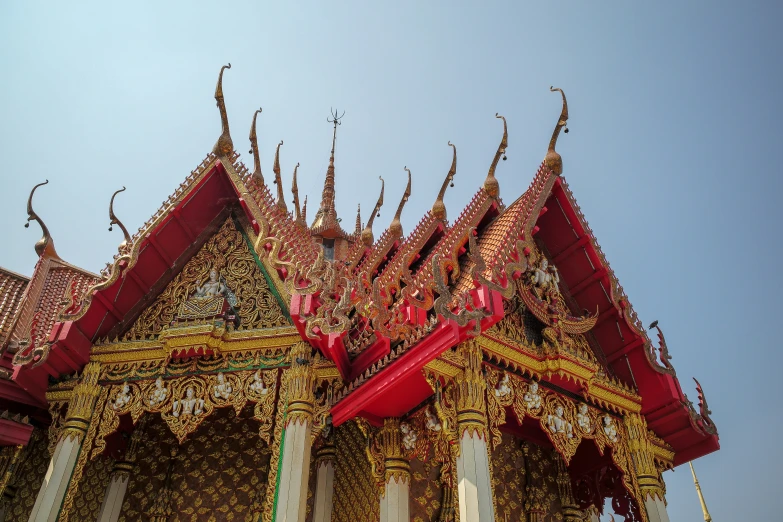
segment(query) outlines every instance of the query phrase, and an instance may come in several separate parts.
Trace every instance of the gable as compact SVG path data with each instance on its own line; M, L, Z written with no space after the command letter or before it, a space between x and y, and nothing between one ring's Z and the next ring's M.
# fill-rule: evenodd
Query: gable
M199 287L208 281L212 270L216 270L224 284L236 298L236 310L240 321L239 330L258 329L291 325L284 303L258 259L252 251L248 238L234 218L229 216L219 229L185 265L149 307L144 310L123 336L122 340L141 340L157 337L162 330L178 318L180 307L194 295Z

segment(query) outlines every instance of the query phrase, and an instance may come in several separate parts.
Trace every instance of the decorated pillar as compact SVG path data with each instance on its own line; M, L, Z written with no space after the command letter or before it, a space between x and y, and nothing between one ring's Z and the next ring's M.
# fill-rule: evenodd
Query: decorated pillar
M116 522L119 517L124 498L128 485L130 475L133 471L136 456L140 439L149 416L143 416L131 437L123 459L115 462L111 474L109 484L107 487L98 517L98 522Z
M406 522L410 521L409 506L410 471L409 461L403 453L402 436L399 418L387 418L377 436L379 447L384 459L385 479L384 490L381 497L380 516L380 522Z
M457 377L456 387L457 393L457 418L460 454L457 458L457 472L460 520L475 522L494 522L495 518L488 449L487 445L486 384L482 372L482 358L481 349L475 341L469 340L459 346L458 351L465 361L465 367L461 375Z
M285 428L282 445L278 485L276 489L277 499L275 505L275 522L303 522L305 518L311 447L311 436L315 399L314 394L315 374L310 365L311 347L304 343L299 343L291 349L291 366L284 375L288 387Z
M641 415L632 413L625 417L625 423L628 433L628 446L644 505L650 522L670 522L666 509L663 485L657 468L654 459L652 444L649 439L646 421Z
M82 446L86 438L96 400L100 392L98 381L101 364L93 362L86 365L80 381L73 389L66 419L42 485L38 493L35 504L29 518L30 522L54 521L58 519L61 510L75 470ZM82 460L86 461L86 456L82 456Z
M316 453L316 489L314 499L313 518L313 522L331 522L332 514L334 491L335 455L336 457L335 447L331 438L331 433L324 433L323 443L318 449Z
M557 473L556 482L559 493L563 518L564 522L581 522L585 516L579 508L573 494L572 482L564 458L555 450L552 455L557 467Z
M540 450L537 451L528 443L524 441L522 447L524 455L526 484L525 489L525 499L524 506L528 522L544 522L547 512L547 495L546 486L544 482L545 478L539 469L533 469L540 461Z

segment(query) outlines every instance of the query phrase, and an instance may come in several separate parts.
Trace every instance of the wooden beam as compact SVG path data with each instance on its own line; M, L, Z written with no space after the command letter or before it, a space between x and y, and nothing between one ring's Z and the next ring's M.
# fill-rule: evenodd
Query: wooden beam
M552 264L559 265L577 251L581 247L585 246L589 241L589 236L585 235L578 239L573 243L567 247L562 251L553 257Z

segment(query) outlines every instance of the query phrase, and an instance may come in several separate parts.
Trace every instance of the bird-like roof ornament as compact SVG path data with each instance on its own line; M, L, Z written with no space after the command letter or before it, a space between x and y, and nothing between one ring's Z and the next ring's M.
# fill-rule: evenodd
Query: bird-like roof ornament
M125 185L122 188L114 192L111 198L110 203L109 211L110 225L108 230L111 232L114 225L119 226L125 237L119 246L120 251L122 251L131 245L132 241L127 229L119 219L114 212L113 207L116 195L126 190Z
M29 222L33 220L37 221L42 230L43 236L35 245L35 250L39 258L45 254L49 257L59 257L56 252L54 246L54 242L48 229L42 220L33 209L32 204L33 195L38 187L45 185L49 183L48 178L47 180L34 186L30 193L27 204L27 210L28 218L24 228L29 228Z
M491 165L484 183L484 189L489 196L495 198L499 196L499 184L495 176L495 171L498 163L501 158L504 160L506 159L505 152L508 145L508 139L507 126L505 117L496 113L496 118L502 119L504 128L503 135L495 156Z
M447 214L444 199L446 189L450 186L454 187L453 180L456 173L457 161L457 155L456 146L449 141L447 144L453 148L453 158L451 166L438 194L437 198L431 209L431 213L434 218L442 221L446 221Z
M566 97L562 89L549 86L551 92L560 92L562 96L562 108L560 117L553 132L549 145L548 151L545 157L544 163L552 172L558 176L562 174L563 170L562 158L555 150L556 143L561 129L565 128L568 118L568 110ZM564 133L569 133L566 127Z
M222 88L223 73L225 69L231 69L231 64L229 63L221 67L215 93L215 99L220 112L222 128L222 132L213 149L213 153L219 156L229 156L233 150L233 143L230 135L229 126Z
M381 192L374 208L368 219L368 221L364 229L361 234L361 239L364 245L368 247L373 244L374 238L372 231L372 227L375 217L379 217L379 211L383 204L383 200L385 185L383 178L379 176L379 178L382 182Z
M253 155L254 165L252 176L259 180L262 185L265 182L262 174L257 137L256 126L257 116L262 112L262 108L260 108L254 112L249 138L251 145L251 149L249 152Z
M283 212L287 213L287 207L284 198L284 194L282 186L281 173L279 158L280 145L281 147L284 143L282 139L277 146L275 156L273 171L275 175L274 183L277 185L277 190L278 196L277 201L277 205Z
M402 236L401 212L402 212L403 208L411 195L411 171L406 167L403 168L407 173L407 177L408 179L406 188L398 206L397 210L389 227L389 230L392 236L398 238Z

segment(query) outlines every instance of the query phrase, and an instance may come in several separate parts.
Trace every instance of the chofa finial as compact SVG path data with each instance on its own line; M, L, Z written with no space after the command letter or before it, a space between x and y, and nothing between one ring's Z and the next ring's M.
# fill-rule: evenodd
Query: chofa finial
M108 230L111 232L113 229L113 225L118 225L122 231L124 236L124 240L119 246L121 251L132 243L131 237L126 228L123 224L117 217L114 212L113 207L114 201L117 194L126 190L126 186L123 186L122 189L115 191L111 198L110 203L109 213L110 221L110 225Z
M222 87L223 70L232 68L230 62L228 64L221 67L215 93L215 98L220 112L222 128L222 132L213 149L213 153L219 156L227 156L231 154L233 150L233 143L230 136L229 127Z
M484 189L488 195L494 198L498 197L499 193L499 184L495 176L495 171L498 163L501 158L504 160L506 159L505 152L508 145L508 139L507 126L505 117L496 113L496 118L502 119L504 128L502 140L499 145L495 156L491 165L484 183Z
M28 218L24 228L29 228L29 221L36 220L42 229L43 236L35 245L35 251L39 257L45 254L51 257L58 257L54 247L53 239L48 229L42 220L33 209L32 204L32 199L35 192L38 187L45 185L49 183L48 178L47 180L34 186L28 198L27 209Z
M446 221L447 214L444 199L446 189L450 186L454 187L453 179L456 173L457 161L457 155L456 146L449 141L447 144L453 148L453 158L451 166L439 192L436 200L432 207L431 212L434 218L442 221Z
M406 167L403 167L407 174L408 179L406 188L389 228L391 235L398 238L402 236L401 213L411 194L411 171Z
M374 240L372 229L373 222L375 218L380 216L379 211L383 204L383 200L385 185L383 178L379 176L379 178L382 182L382 186L380 194L376 204L372 212L364 229L361 234L361 239L365 246L370 247Z
M249 138L251 144L251 148L250 152L253 156L254 164L254 168L252 176L256 178L263 184L264 180L262 173L257 139L256 126L257 116L262 112L262 108L260 108L254 113Z
M292 188L291 190L293 195L294 213L295 221L300 224L306 226L306 223L303 218L300 207L299 194L298 190L297 175L298 168L300 165L298 162L295 167L293 175Z
M284 142L281 140L278 145L276 149L273 171L275 175L275 179L274 182L277 186L277 191L278 195L277 206L282 210L287 213L287 207L284 199L281 176L281 172L279 158L279 151Z
M566 97L562 89L550 86L550 92L560 92L562 96L562 108L560 117L553 132L549 145L548 151L544 161L546 166L556 175L561 175L563 171L562 158L555 150L556 143L561 129L565 127L568 119L568 110ZM569 133L566 127L564 132Z

